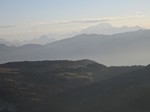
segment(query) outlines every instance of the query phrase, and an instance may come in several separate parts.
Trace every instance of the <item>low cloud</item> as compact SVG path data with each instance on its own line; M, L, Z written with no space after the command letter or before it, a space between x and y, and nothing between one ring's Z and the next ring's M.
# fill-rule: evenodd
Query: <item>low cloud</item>
M71 21L73 23L93 23L106 22L110 20L108 19L103 19L99 20L83 20Z
M80 24L85 23L85 24L88 23L86 24L93 23L98 23L111 21L108 19L96 19L94 20L75 20L71 21L61 22L49 24L49 25L53 25L57 24L55 25L64 24L70 24L71 23L73 24L82 23Z
M135 20L139 19L148 18L146 16L142 15L130 15L132 16L128 15L130 16L119 16L109 17L101 18L85 19L87 18L83 19L72 20L60 21L54 21L56 22L52 21L54 22L50 21L45 21L37 23L30 24L33 25L59 25L74 24L88 24L92 23L90 24L95 23L110 22L116 21L129 20Z
M10 28L16 27L16 25L4 25L0 26L1 29Z

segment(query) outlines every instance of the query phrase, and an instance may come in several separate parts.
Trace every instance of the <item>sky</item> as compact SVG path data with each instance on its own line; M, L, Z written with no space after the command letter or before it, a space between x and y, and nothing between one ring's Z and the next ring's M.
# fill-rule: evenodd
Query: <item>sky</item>
M109 23L115 26L124 26L122 25L133 26L138 25L142 27L149 28L150 28L150 0L0 0L0 39L2 38L10 40L18 39L19 40L23 40L30 39L38 37L42 35L57 34L62 34L76 32L93 25L97 25L101 23Z

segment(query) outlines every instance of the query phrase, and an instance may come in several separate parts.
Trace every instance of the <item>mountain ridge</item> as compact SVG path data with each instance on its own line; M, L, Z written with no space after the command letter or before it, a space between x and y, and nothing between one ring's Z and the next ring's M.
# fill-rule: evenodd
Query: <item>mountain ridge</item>
M123 65L148 64L149 60L149 50L150 40L149 36L150 34L150 30L138 30L140 31L136 31L110 35L86 34L80 35L70 38L57 41L51 43L43 46L39 45L33 45L31 44L19 47L12 47L6 46L5 45L5 50L1 48L4 48L4 47L0 47L1 56L0 57L0 63L3 63L13 61L28 61L49 60L60 60L71 59L69 60L88 59L95 60L99 62L105 63L107 65L112 65L112 63L115 65ZM139 55L139 57L135 58L134 57L136 56ZM115 61L118 60L119 58L119 61Z
M139 26L130 26L132 27L126 26L117 27L110 25L112 24L106 23L102 23L97 25L91 26L89 27L77 32L64 34L50 34L52 33L48 34L42 35L37 38L32 39L28 40L6 40L5 38L1 39L0 40L0 44L6 44L8 46L20 46L28 44L36 44L45 45L52 42L63 39L73 37L77 35L84 34L84 33L87 34L97 34L110 35L120 33L126 32L135 31L142 29L146 29L147 28L143 28Z

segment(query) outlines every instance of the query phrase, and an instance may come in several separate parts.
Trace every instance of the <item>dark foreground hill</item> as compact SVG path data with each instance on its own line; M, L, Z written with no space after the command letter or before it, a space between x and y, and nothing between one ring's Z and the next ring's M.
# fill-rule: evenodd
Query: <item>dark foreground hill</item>
M62 61L48 61L26 62L15 62L3 64L0 65L0 112L149 112L150 110L150 66L134 66L108 67L91 60L87 60L71 61L64 60Z

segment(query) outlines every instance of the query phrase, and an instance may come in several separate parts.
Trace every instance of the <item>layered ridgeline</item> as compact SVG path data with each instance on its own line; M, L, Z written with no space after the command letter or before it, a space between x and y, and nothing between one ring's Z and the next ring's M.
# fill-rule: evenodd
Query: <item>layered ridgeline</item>
M24 40L20 41L16 39L17 40L6 40L6 37L2 39L1 40L2 36L0 39L0 44L4 44L9 46L13 45L18 46L29 44L37 44L44 45L54 41L66 38L72 37L76 35L85 34L99 34L110 35L120 33L126 32L135 31L142 29L146 29L139 26L134 26L130 27L126 26L117 27L110 25L112 24L106 23L102 23L94 26L91 26L82 30L78 32L71 33L59 34L52 33L43 35L43 34L37 38L33 38L33 36L30 37L30 36L26 38L31 38L28 40ZM14 37L16 38L14 34L12 38ZM21 38L20 36L19 38Z
M0 46L0 63L3 63L13 61L22 61L26 60L28 61L49 60L58 60L63 59L61 60L68 59L72 60L77 59L92 59L102 63L105 63L107 65L122 65L143 64L147 64L150 60L149 55L150 57L149 47L150 49L150 30L139 30L137 31L129 32L111 35L89 34L82 34L74 37L53 42L43 46L34 44L30 44L18 47L11 46L7 46L2 44Z
M146 112L150 111L150 103L149 105L150 97L150 66L120 66L108 67L102 64L90 60L86 60L72 61L63 60L61 61L43 61L27 62L29 61L21 62L13 62L0 65L0 111L3 112L51 112L49 111L58 112Z

